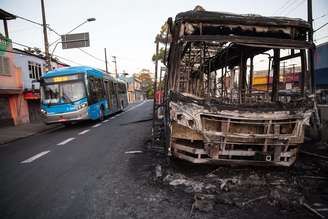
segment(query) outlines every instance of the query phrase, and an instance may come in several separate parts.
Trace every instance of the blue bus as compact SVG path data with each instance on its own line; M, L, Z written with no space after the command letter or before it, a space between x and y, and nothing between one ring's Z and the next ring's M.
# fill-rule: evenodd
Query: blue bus
M40 83L41 87L41 117L46 124L56 123L71 124L72 122L84 120L103 120L107 115L121 111L128 105L127 98L127 88L125 82L114 78L108 74L94 68L82 66L77 67L73 67L56 69L48 72L42 76Z

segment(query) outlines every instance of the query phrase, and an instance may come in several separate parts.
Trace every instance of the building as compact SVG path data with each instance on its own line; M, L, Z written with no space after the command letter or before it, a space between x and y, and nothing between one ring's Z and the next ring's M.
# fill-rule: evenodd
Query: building
M131 103L144 100L145 99L145 95L143 90L142 87L142 81L137 78L135 74L133 76L126 79L128 90L128 102Z
M316 85L317 89L327 89L328 87L328 42L327 42L317 46L315 56L315 63L314 67L315 69L315 75Z
M285 69L281 68L280 71L279 86L282 90L286 89L288 90L296 88L299 86L299 78L301 70L301 68L302 67L294 65L296 66L286 67ZM255 71L254 74L252 84L253 89L263 91L270 90L272 85L272 73L268 78L268 70L261 70L259 71Z
M9 37L9 33L8 28L7 21L10 20L16 19L16 16L5 11L0 8L0 18L3 22L4 28L4 35L0 32L0 126L18 125L19 124L28 123L29 121L27 102L24 100L23 89L23 84L21 76L21 70L15 66L14 61L14 56L13 51L12 42Z
M40 85L38 81L44 71L46 64L44 56L40 52L36 53L30 50L21 50L14 47L14 61L16 66L20 68L22 73L23 91L24 99L27 101L29 114L29 120L32 124L34 122L38 122L41 120L40 115ZM66 67L70 67L68 65L59 61L60 60L53 59L51 62L52 69Z

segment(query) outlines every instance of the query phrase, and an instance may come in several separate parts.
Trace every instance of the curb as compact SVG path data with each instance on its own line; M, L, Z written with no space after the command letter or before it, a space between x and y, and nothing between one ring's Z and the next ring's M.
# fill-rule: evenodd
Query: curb
M44 133L56 130L64 127L63 125L59 124L52 127L46 128L35 132L33 133L28 134L24 136L19 137L12 139L6 141L0 142L0 148L2 147L6 147L5 144L11 143L25 138L30 137L35 135Z

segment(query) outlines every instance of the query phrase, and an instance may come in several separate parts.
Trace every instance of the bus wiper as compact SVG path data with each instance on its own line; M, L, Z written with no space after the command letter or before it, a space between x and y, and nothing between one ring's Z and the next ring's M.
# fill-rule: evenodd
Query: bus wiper
M69 102L69 103L73 104L72 100L65 94L63 94L64 99L68 100Z

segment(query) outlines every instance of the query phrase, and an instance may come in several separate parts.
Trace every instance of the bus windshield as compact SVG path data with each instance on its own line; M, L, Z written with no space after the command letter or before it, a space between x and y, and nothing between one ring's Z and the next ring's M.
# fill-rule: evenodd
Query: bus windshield
M86 95L85 87L83 82L81 81L74 81L76 82L49 84L44 85L42 89L42 102L45 104L51 104L70 103L79 100L85 97Z

